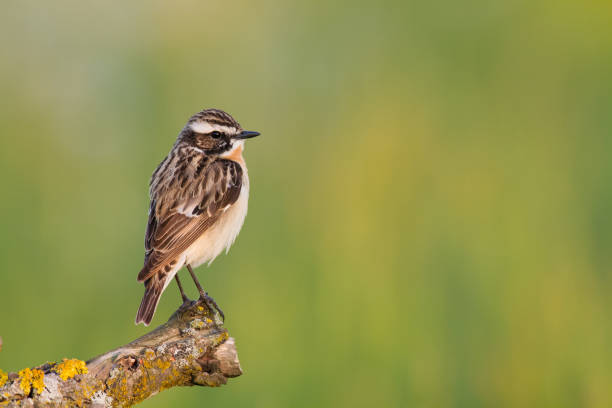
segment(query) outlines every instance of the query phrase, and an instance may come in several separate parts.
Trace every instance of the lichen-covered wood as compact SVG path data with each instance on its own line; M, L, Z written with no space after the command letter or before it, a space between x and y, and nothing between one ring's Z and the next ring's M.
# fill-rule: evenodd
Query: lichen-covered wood
M176 386L218 386L226 383L228 379L242 374L233 338L229 337L217 313L209 310L204 303L192 302L180 307L166 323L138 339L86 362L75 359L66 359L62 362L48 363L38 367L24 369L16 373L0 373L0 407L127 407L142 401L163 390Z

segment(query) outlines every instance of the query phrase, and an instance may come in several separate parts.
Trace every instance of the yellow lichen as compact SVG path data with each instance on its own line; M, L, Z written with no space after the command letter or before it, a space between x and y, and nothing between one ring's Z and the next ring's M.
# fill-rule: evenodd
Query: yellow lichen
M8 380L8 376L1 368L0 370L0 387L4 386Z
M64 359L63 362L57 364L53 369L57 373L58 373L61 379L65 381L73 377L78 374L87 374L88 370L85 362L81 360L75 359Z
M158 359L156 362L157 369L158 368L162 370L162 372L166 370L171 366L171 362L169 361L165 361L161 359Z
M30 395L29 394L31 390L31 385L32 373L30 369L29 368L25 368L18 373L20 380L20 387L24 393L26 395Z
M36 392L39 394L44 390L44 372L38 369L33 369L35 370L32 370L33 375L32 378L32 385Z
M190 322L190 326L195 329L202 329L205 325L203 321L199 319L194 319L194 320Z
M217 341L218 344L225 342L229 337L228 333L229 332L225 331L218 336Z
M37 369L32 370L28 368L26 368L18 372L20 383L20 387L25 395L29 395L32 388L32 386L39 395L44 389L44 374L41 370Z

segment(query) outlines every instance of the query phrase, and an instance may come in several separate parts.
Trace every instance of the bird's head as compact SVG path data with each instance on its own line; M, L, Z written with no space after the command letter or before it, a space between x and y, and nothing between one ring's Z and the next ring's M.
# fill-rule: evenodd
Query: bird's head
M215 155L220 157L231 156L238 148L241 151L245 139L251 138L259 135L259 132L251 131L245 131L233 117L224 111L216 109L206 109L192 116L179 136L185 142L209 155Z

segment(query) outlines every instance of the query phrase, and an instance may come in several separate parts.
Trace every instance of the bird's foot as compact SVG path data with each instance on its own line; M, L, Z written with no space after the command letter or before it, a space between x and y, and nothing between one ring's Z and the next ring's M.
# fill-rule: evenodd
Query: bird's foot
M223 312L213 298L209 296L207 292L204 292L200 294L200 301L201 301L206 304L206 305L210 311L216 310L219 314L223 322L225 319L225 317Z

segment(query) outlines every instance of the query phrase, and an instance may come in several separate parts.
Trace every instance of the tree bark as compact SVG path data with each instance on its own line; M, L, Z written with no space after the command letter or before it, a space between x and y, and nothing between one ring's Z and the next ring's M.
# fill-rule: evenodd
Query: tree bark
M4 374L0 369L0 407L128 407L144 400L163 390L176 386L219 386L225 384L228 378L236 377L242 374L233 338L229 337L217 313L211 311L199 300L180 306L167 322L145 335L125 345L105 353L86 362L78 360L67 360L57 363L48 363L32 369L28 368L15 373Z

